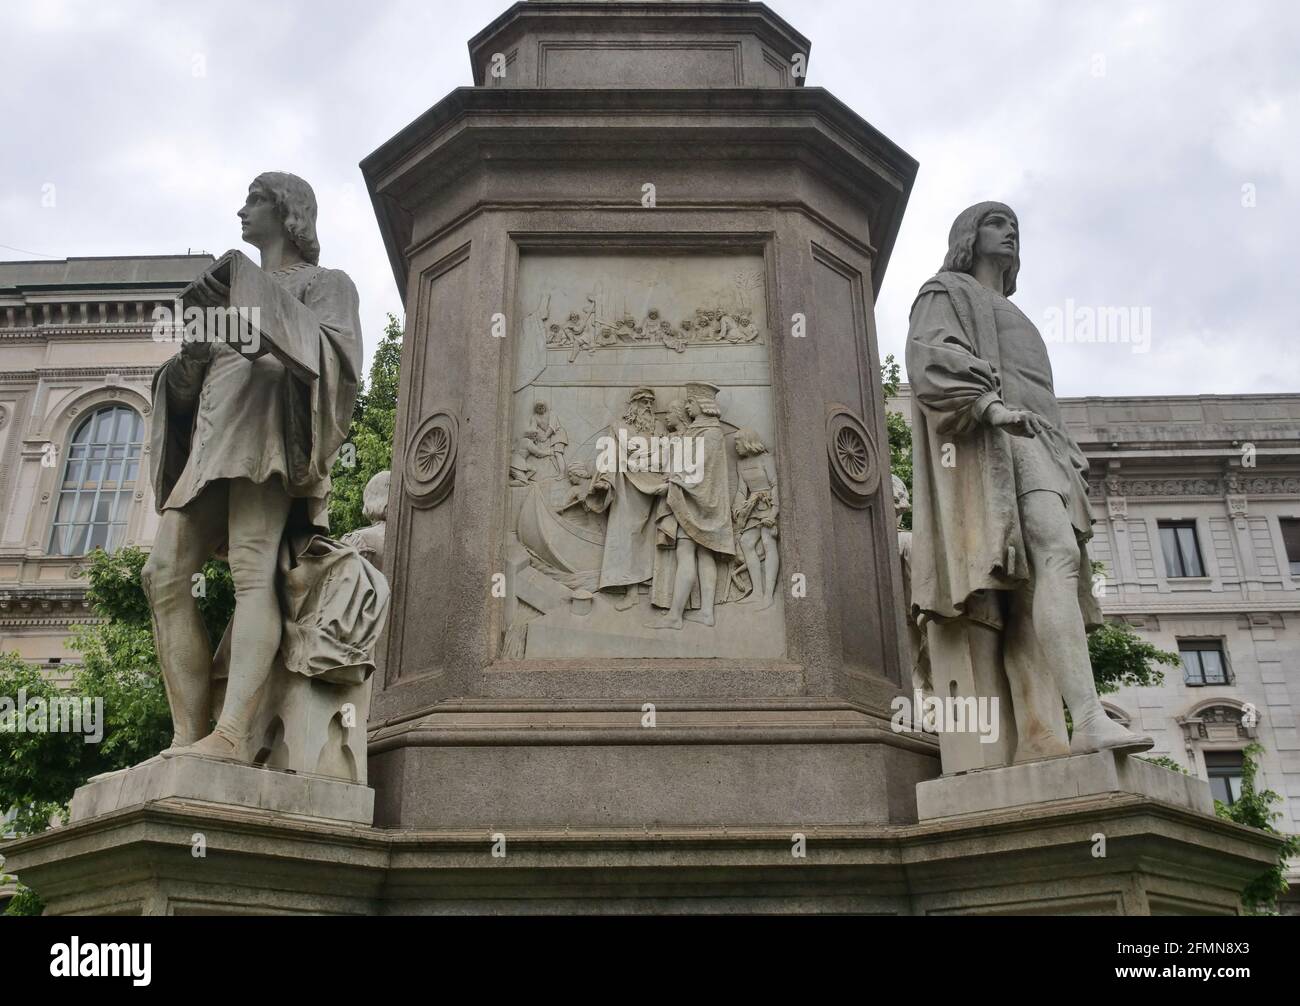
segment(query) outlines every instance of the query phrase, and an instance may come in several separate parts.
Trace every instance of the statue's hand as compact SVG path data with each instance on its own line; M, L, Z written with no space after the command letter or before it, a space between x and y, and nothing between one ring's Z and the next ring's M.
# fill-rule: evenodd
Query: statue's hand
M1032 438L1047 432L1048 425L1044 419L1032 411L1024 410L1013 410L1001 403L995 402L989 406L984 415L984 422L990 426L1003 428L1012 435L1021 437Z
M230 292L229 286L217 279L212 274L208 273L201 276L195 282L187 300L200 307L223 307L228 304Z

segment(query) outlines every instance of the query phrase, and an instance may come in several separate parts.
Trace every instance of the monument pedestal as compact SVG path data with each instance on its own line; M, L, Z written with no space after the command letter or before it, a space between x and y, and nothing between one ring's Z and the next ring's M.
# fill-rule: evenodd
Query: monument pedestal
M368 787L331 778L219 761L192 755L158 756L130 768L96 776L77 789L71 802L70 819L74 824L127 808L163 801L237 808L255 808L290 819L337 822L367 826L373 821L374 791Z
M812 826L840 826L912 821L915 786L938 770L934 740L928 736L893 733L887 719L848 704L793 697L765 702L728 700L660 701L651 712L630 702L464 701L444 704L425 717L372 732L370 778L377 791L376 824L387 827L510 829L514 828L735 827L781 826L792 832Z
M1049 805L1055 801L1113 794L1133 794L1208 815L1214 815L1213 802L1207 782L1151 763L1140 758L1104 751L948 775L919 783L916 792L918 818L922 821L1013 809L1033 805Z
M42 895L49 914L329 914L788 913L855 912L892 915L1076 914L1080 915L1237 914L1240 889L1276 861L1277 837L1133 794L1111 793L900 826L892 825L790 828L563 828L386 830L292 819L277 813L164 800L130 807L7 844L7 867ZM193 856L195 833L205 836L205 856ZM1105 835L1104 855L1098 855L1097 835Z

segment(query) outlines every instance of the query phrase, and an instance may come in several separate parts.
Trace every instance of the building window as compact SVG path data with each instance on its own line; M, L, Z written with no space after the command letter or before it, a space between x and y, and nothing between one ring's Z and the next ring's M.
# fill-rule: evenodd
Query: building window
M1243 756L1241 751L1204 751L1208 779L1213 798L1227 805L1233 804L1241 795L1243 768Z
M1178 645L1185 672L1185 683L1189 685L1206 685L1231 683L1221 640L1179 640Z
M1300 578L1300 519L1290 518L1280 518L1280 523L1284 546L1288 561L1291 576Z
M1167 576L1171 578L1182 577L1201 577L1205 575L1197 540L1194 521L1183 522L1159 522L1158 525Z
M78 556L99 548L111 553L119 546L124 535L139 470L142 450L143 423L140 415L129 407L115 405L99 409L84 420L76 429L67 450L49 549L52 555Z

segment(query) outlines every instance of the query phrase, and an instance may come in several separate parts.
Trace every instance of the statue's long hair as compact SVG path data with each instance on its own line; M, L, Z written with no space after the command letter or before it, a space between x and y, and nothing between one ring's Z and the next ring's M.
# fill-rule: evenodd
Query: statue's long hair
M291 239L304 259L314 265L318 265L320 250L316 230L317 208L316 198L311 187L304 179L287 172L265 172L256 177L252 184L265 192L272 201Z
M987 216L994 212L1005 213L1015 220L1019 231L1018 217L1010 207L1000 202L986 201L974 205L962 211L955 220L950 230L947 253L940 271L951 271L969 274L973 273L975 261L975 249L979 228ZM1017 241L1017 251L1014 262L1005 274L1003 295L1009 297L1016 291L1016 280L1020 266L1019 241Z
M741 457L757 456L767 453L767 447L757 433L751 428L746 427L738 430L734 439L734 443L737 455Z

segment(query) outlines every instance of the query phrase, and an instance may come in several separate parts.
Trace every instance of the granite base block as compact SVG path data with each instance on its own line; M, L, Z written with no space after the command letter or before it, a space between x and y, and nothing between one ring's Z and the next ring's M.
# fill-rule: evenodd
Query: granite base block
M366 786L308 774L287 772L187 755L165 758L158 756L133 767L94 777L76 790L71 805L70 819L75 823L138 805L167 800L255 808L295 818L344 822L367 825L373 821L374 791Z
M993 811L1074 798L1115 793L1133 794L1209 815L1215 813L1208 783L1135 757L1105 751L967 772L921 782L916 787L918 819L923 821Z

